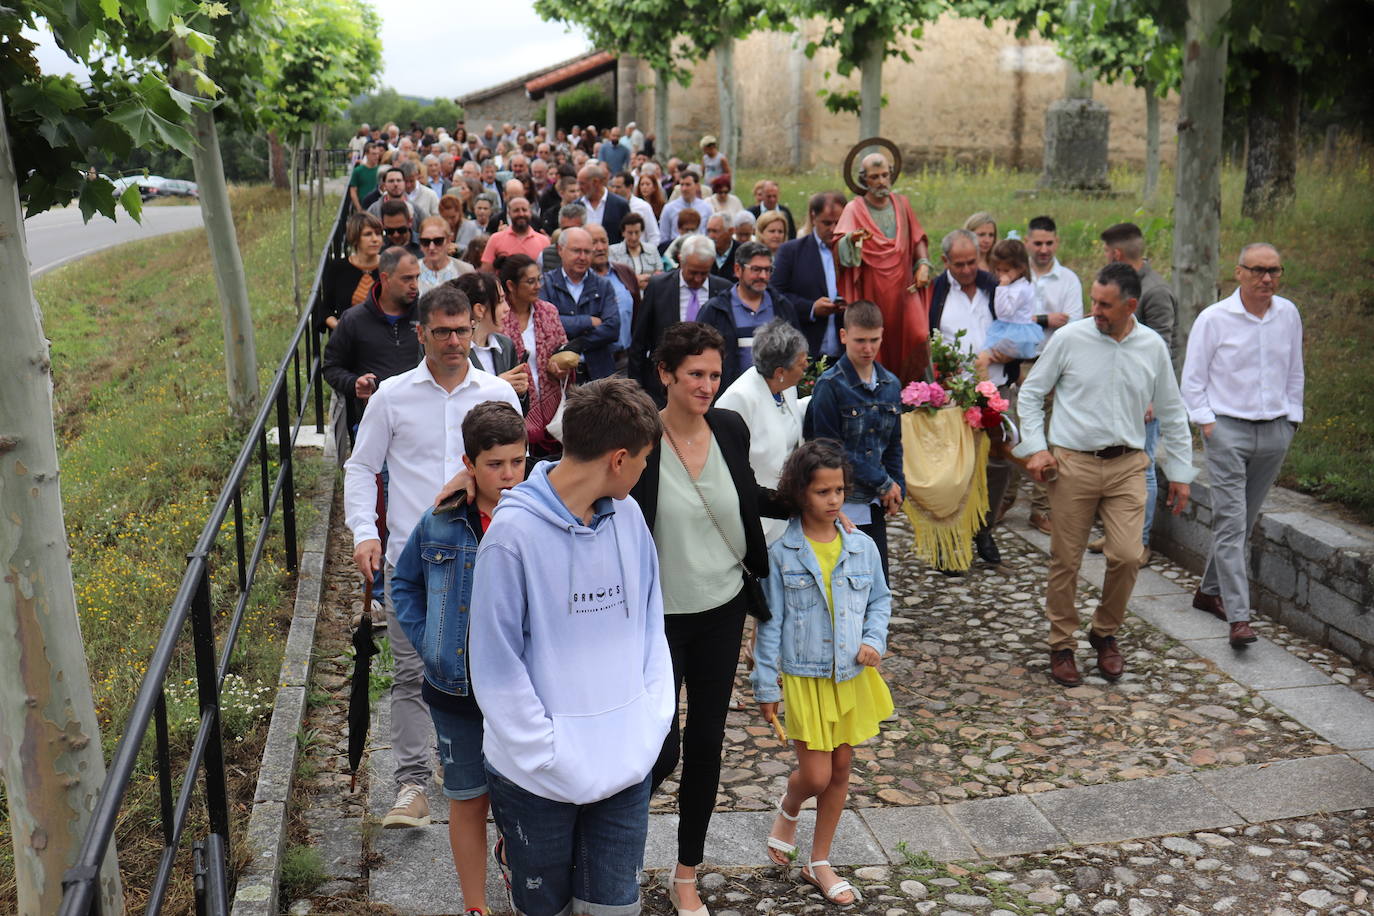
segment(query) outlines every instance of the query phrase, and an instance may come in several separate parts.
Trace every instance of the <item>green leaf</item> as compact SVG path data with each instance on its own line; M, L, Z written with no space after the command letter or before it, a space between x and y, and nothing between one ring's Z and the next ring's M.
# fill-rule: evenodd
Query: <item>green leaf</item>
M138 185L131 183L125 189L120 196L119 203L134 220L141 223L142 199Z
M102 12L107 19L114 20L118 20L120 13L120 5L119 0L100 0L100 7Z
M148 20L155 30L162 31L166 29L170 20L178 5L177 0L147 0L146 5Z
M103 179L83 181L79 199L79 205L85 222L89 222L93 215L97 212L113 220L115 216L115 201L113 193L113 186L110 182Z

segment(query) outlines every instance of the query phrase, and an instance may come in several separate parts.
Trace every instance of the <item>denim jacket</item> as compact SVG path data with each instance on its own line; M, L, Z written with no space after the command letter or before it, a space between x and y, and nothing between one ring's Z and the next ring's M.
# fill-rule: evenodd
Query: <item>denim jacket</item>
M825 597L824 583L817 558L805 539L799 518L793 517L782 537L769 548L770 574L763 582L772 618L758 624L752 684L757 702L776 702L781 699L779 672L797 676L833 678L837 684L857 676L863 667L855 660L861 646L865 644L885 653L892 597L883 575L879 553L872 539L861 532L846 533L837 527L843 544L831 580L834 609L833 619Z
M438 511L430 507L416 524L396 566L391 585L397 620L422 659L429 684L446 693L465 697L471 692L467 661L468 618L473 579L473 569L482 528L476 512L465 505Z
M897 377L876 362L873 368L878 383L875 391L864 387L846 354L818 378L804 421L804 439L827 438L840 442L853 468L854 489L845 499L850 502L869 503L897 482L905 496L905 485L900 419L902 411L900 396L901 386Z

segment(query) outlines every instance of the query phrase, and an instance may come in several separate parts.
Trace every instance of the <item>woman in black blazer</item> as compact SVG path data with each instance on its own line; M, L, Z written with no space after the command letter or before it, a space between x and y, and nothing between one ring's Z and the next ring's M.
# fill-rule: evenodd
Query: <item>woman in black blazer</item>
M489 271L475 271L448 281L466 295L471 306L474 329L468 360L478 369L501 377L510 382L520 401L522 412L527 413L529 408L528 393L530 385L528 367L523 363L517 364L515 347L511 339L497 330L501 325L502 313L510 308L500 297L496 280Z
M682 758L683 770L678 793L678 857L668 896L681 916L708 916L696 889L696 868L702 861L705 836L718 790L725 722L732 693L747 606L740 563L760 579L768 573L767 547L758 516L786 517L787 512L770 491L759 488L749 461L749 431L743 419L732 411L710 407L719 388L725 342L716 330L692 321L669 326L654 358L668 400L661 413L665 433L651 452L639 482L631 492L654 535L660 559L660 582L664 598L665 630L673 662L676 689L687 688L686 739L683 743L676 715L652 775L655 791Z

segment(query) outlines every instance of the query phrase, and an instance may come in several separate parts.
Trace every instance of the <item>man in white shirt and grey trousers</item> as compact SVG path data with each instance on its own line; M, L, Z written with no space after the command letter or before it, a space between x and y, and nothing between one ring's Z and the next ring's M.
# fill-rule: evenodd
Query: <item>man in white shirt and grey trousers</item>
M1241 650L1258 639L1249 622L1252 612L1245 551L1249 535L1265 497L1277 477L1297 425L1303 421L1304 375L1301 320L1294 303L1276 295L1282 274L1281 254L1268 243L1251 243L1242 249L1234 272L1239 288L1229 297L1201 311L1189 335L1180 390L1191 421L1200 428L1204 438L1206 467L1211 482L1213 547L1193 606L1230 623L1231 647Z
M417 332L425 357L415 369L387 378L369 400L351 456L345 466L345 521L355 537L354 560L364 578L370 581L385 561L388 635L395 662L391 699L391 737L398 797L381 824L388 828L420 827L431 823L426 793L432 775L431 754L436 741L431 716L421 695L424 664L398 623L391 598L394 568L412 531L445 482L463 469L464 448L461 427L468 410L485 401L503 401L520 411L518 398L509 382L471 366L468 357L473 327L470 302L462 292L444 283L419 298ZM390 534L384 558L377 528L375 476L385 463L389 470L387 521Z

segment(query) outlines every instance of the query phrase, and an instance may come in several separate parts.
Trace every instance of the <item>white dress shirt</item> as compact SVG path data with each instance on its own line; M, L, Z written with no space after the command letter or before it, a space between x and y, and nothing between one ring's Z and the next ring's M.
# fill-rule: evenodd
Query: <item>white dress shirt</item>
M694 291L689 287L679 270L679 317L680 321L694 320L699 316L699 312L710 297L709 288L709 281ZM688 317L688 311L693 291L697 298L697 314L690 319Z
M631 211L641 216L645 222L641 242L647 248L656 248L660 240L660 233L658 219L655 215L651 204L639 196L632 196L628 201Z
M1042 275L1037 275L1032 271L1035 299L1034 314L1066 313L1070 323L1084 317L1082 282L1074 272L1061 264L1056 258L1053 262L1050 271ZM1044 342L1040 348L1041 354L1057 329L1046 327Z
M1156 332L1134 319L1132 329L1120 342L1099 330L1093 321L1082 321L1066 324L1047 346L1021 387L1018 402L1022 441L1014 450L1015 456L1027 458L1051 445L1088 452L1121 445L1142 450L1145 440L1145 412L1151 404L1160 423L1159 464L1171 482L1189 483L1196 477L1186 413L1173 372L1168 346ZM1044 398L1054 392L1054 409L1048 434L1044 427Z
M593 205L588 198L584 197L579 198L577 202L584 206L587 212L586 223L589 225L603 225L603 221L607 198L606 193L603 193L599 205Z
M966 351L975 355L984 349L987 330L992 320L988 297L984 290L975 286L975 293L971 299L948 271L946 271L950 286L941 316L938 330L945 340L953 341L956 333L961 330L965 331L962 341ZM1006 383L1005 364L991 363L989 367L989 379L1000 386Z
M450 393L436 382L424 360L416 368L385 380L371 397L358 429L353 453L345 465L345 517L356 544L378 538L375 477L385 462L389 473L387 522L390 533L386 551L386 561L396 564L414 526L444 483L463 468L464 449L461 426L470 408L489 400L506 401L519 412L519 401L509 382L469 365L463 382Z
M1291 301L1275 295L1263 318L1257 318L1245 309L1238 290L1229 297L1204 309L1198 316L1189 335L1181 385L1183 399L1191 421L1199 425L1215 422L1218 416L1258 421L1286 417L1295 424L1303 422L1304 368L1302 350L1302 324L1297 308Z

